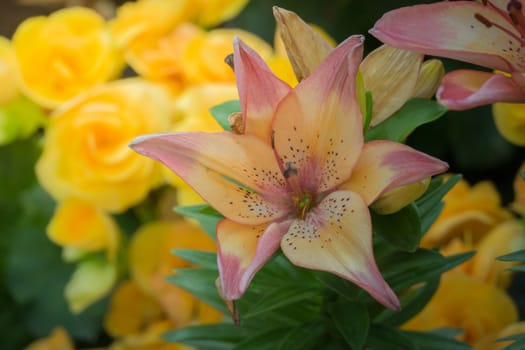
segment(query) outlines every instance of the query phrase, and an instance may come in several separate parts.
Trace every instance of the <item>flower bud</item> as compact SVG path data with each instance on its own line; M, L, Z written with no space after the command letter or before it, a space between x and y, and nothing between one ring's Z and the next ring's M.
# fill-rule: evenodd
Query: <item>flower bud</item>
M395 188L384 194L372 204L371 208L377 213L382 215L393 214L420 197L427 189L430 182L430 177L421 181Z
M418 98L426 98L428 99L433 97L441 83L441 81L445 73L444 67L441 61L437 59L433 59L424 61L420 70L419 74L413 94L413 97Z

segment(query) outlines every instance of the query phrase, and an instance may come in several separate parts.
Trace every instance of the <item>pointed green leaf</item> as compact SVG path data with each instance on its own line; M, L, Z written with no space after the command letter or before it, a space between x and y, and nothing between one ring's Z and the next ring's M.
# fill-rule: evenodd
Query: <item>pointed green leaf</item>
M240 103L239 100L231 100L218 105L211 108L210 112L212 115L221 126L224 130L231 131L230 122L229 124L228 118L232 113L241 111Z
M373 97L371 92L366 90L365 95L365 109L366 111L363 120L363 130L366 132L368 130L370 123L372 119L373 107Z
M286 335L289 330L283 327L278 327L269 329L267 328L260 332L254 335L247 336L244 340L238 343L232 350L275 350L279 343Z
M468 350L473 348L469 345L453 338L449 338L441 335L427 332L423 332L403 331L404 335L414 343L417 345L419 349L430 350Z
M423 309L428 303L436 291L439 285L440 277L438 276L431 279L421 287L412 291L407 295L403 296L401 299L401 303L402 307L400 312L396 312L389 310L384 310L374 321L380 322L386 325L395 327L401 325L411 319Z
M388 118L367 132L365 136L366 140L374 140L381 139L390 140L398 142L404 142L410 133L418 127L422 125L436 120L445 114L447 109L436 101L424 99L411 99L405 103L405 105Z
M319 344L320 339L324 332L324 324L316 321L316 322L303 323L293 328L286 334L282 340L274 350L285 350L296 349L307 350L316 348Z
M496 260L503 261L525 261L525 249L523 250L516 251L502 256L497 257Z
M415 343L408 337L399 330L380 324L372 324L367 341L367 348L372 349L404 350L417 350L419 349Z
M353 303L343 300L341 300L330 305L328 312L335 326L350 348L354 350L359 350L363 348L367 338L370 325L370 321L368 311L364 304L355 302Z
M175 255L187 261L200 266L211 269L217 269L217 258L216 253L196 250L190 249L173 249L172 252Z
M418 212L414 204L410 204L397 212L389 215L381 215L371 211L373 232L383 237L388 242L400 250L410 252L417 250L420 241L421 225L419 218Z
M450 190L461 178L462 176L458 174L451 177L444 181L443 181L441 177L432 180L431 185L424 195L419 199L416 202L419 212L421 216L427 215L436 209L436 208L441 202L443 198ZM436 184L440 184L437 187Z
M181 215L197 220L205 232L211 237L215 240L216 232L216 227L218 222L223 218L222 215L206 204L199 205L187 206L180 207L176 207L175 211Z
M245 329L229 324L223 323L221 324L216 324L192 326L171 331L163 334L162 337L166 342L173 343L181 343L204 350L226 350L232 349L233 346L244 338L247 334Z

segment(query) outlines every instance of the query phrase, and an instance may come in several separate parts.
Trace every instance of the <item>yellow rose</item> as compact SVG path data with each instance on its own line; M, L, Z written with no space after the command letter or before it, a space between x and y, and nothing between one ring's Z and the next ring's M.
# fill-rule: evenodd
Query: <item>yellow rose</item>
M44 188L58 201L71 197L77 197L110 212L120 212L138 203L145 198L151 188L159 183L161 176L160 166L151 160L135 153L127 146L134 137L145 134L167 131L169 123L170 105L169 94L162 87L136 79L130 79L110 83L88 92L64 105L52 115L51 121L47 130L43 152L36 165L37 177Z
M6 103L14 98L18 93L18 87L16 79L15 64L15 59L14 54L11 43L7 38L0 36L0 81L2 82L0 85L0 106Z
M234 74L230 66L223 62L225 57L233 52L233 41L234 37L238 36L259 54L263 59L267 60L271 58L273 54L273 50L271 46L259 37L254 34L238 29L216 29L208 32L205 35L197 37L189 43L182 60L184 73L187 77L189 82L194 84L210 82L235 82Z
M111 216L89 203L75 198L69 198L59 204L47 227L47 233L50 240L63 247L72 248L87 252L94 252L102 250L107 250L110 256L114 258L118 244L119 234L119 230L118 226Z
M471 187L466 181L460 180L444 197L445 206L440 214L429 230L422 239L422 245L426 247L432 247L438 244L445 243L455 236L466 234L470 235L473 241L479 240L486 232L499 223L512 217L510 212L501 206L501 198L494 185L490 182L486 181L480 182Z
M177 248L196 249L207 251L215 251L215 242L195 224L181 220L177 221L158 221L149 223L141 227L132 237L129 248L129 265L132 278L146 294L155 298L174 325L181 326L188 324L191 320L200 318L200 312L195 315L199 302L192 295L168 282L165 278L173 273L173 269L191 266L188 262L172 254L172 250Z
M487 334L498 332L507 326L517 321L518 317L517 309L512 300L503 290L493 285L484 283L472 277L459 273L447 273L442 276L439 288L430 301L420 313L403 325L403 329L409 330L428 331L443 328L463 328L464 332L459 337L470 344L474 344Z
M41 16L29 18L20 24L13 37L13 46L18 66L22 90L29 96L43 106L52 108L88 89L114 78L122 69L121 58L103 18L94 11L86 8L74 7L60 10L47 17Z

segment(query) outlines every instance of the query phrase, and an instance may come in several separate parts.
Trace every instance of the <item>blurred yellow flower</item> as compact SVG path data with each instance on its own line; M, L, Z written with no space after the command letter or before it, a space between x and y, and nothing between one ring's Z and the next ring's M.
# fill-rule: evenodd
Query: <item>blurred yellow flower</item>
M491 182L485 181L480 182L471 187L466 181L460 180L444 197L445 206L435 222L422 239L422 246L429 247L444 243L456 236L466 234L470 235L472 240L476 241L490 229L499 223L503 221L511 218L511 213L501 206L501 198L495 187Z
M514 191L514 200L511 205L512 209L518 213L522 216L525 216L525 178L521 175L525 173L525 161L520 167L514 179L513 185Z
M13 99L17 95L19 91L18 86L16 79L15 64L15 58L11 43L7 38L0 36L0 80L3 84L0 84L0 106Z
M24 350L74 350L74 345L72 341L64 328L60 327L56 327L51 333L48 337L36 340L27 346Z
M474 345L473 350L502 350L507 346L511 345L512 341L495 341L498 339L514 335L521 333L525 333L525 322L518 322L509 325L499 332L495 334L489 334L484 337Z
M115 258L119 237L119 230L118 226L111 216L105 213L104 211L89 203L75 198L68 198L59 204L47 227L47 233L50 240L59 245L65 248L71 248L86 252L93 252L104 250L108 251L108 258L112 260Z
M45 107L53 108L86 90L116 77L122 68L122 60L111 35L106 26L104 19L94 11L87 8L74 7L56 11L48 17L41 16L28 18L19 25L13 37L13 45L23 92Z
M196 6L195 11L196 16L194 22L204 27L210 27L215 26L227 20L231 19L240 13L247 4L249 0L197 0L192 3Z
M492 109L496 126L501 135L511 143L521 146L525 146L525 104L507 103L494 103Z
M174 122L171 131L177 132L192 131L219 132L222 128L213 117L210 112L210 108L214 106L230 100L234 100L238 99L238 95L236 85L232 83L217 83L215 84L206 84L191 86L186 89L176 100L174 107ZM204 202L198 194L197 194L175 174L166 167L163 167L167 181L172 185L177 188L177 204L183 206L196 204Z
M162 333L170 329L181 327L194 323L209 323L220 322L223 316L220 312L199 301L190 294L166 281L166 277L172 274L172 269L192 266L188 263L172 254L171 250L176 248L195 249L212 251L216 248L213 240L209 237L196 225L180 220L175 221L157 221L145 225L137 231L130 242L129 255L130 268L132 279L121 284L114 293L104 322L106 331L118 340L111 346L112 350L135 349L179 349L178 344L167 344L159 337Z
M501 289L493 285L487 284L467 275L460 273L447 273L442 276L439 288L431 300L420 313L401 327L407 330L428 331L443 328L461 328L465 331L458 337L470 344L474 344L487 334L499 332L504 328L518 320L517 310L511 298Z
M161 179L160 167L150 160L136 154L128 148L128 144L136 135L168 131L171 108L168 92L159 86L137 79L130 79L110 83L88 92L64 105L54 113L46 134L43 152L36 165L36 171L39 182L58 201L71 197L82 199L110 212L120 212L141 201L153 186L157 185Z

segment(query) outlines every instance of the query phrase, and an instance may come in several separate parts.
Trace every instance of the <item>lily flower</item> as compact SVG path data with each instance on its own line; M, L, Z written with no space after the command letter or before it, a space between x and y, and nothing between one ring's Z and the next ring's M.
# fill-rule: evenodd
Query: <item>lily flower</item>
M465 1L451 1L405 7L386 13L369 32L388 45L421 53L460 60L496 70L495 73L467 69L457 70L445 75L442 84L437 93L439 101L451 109L462 110L496 102L525 102L525 66L524 62L525 28L525 10L519 0L486 0L481 2Z
M135 151L164 163L225 217L217 226L218 265L223 299L234 300L241 298L255 274L280 247L289 260L297 266L331 272L360 286L386 307L395 310L400 308L399 300L380 274L373 255L371 221L368 206L383 193L396 187L418 181L447 169L447 164L402 144L388 141L364 142L362 117L356 95L356 77L363 50L363 36L352 36L338 46L312 73L293 88L275 76L259 55L237 38L234 42L234 65L243 117L243 133L222 132L210 133L196 132L146 135L136 138L130 145Z

